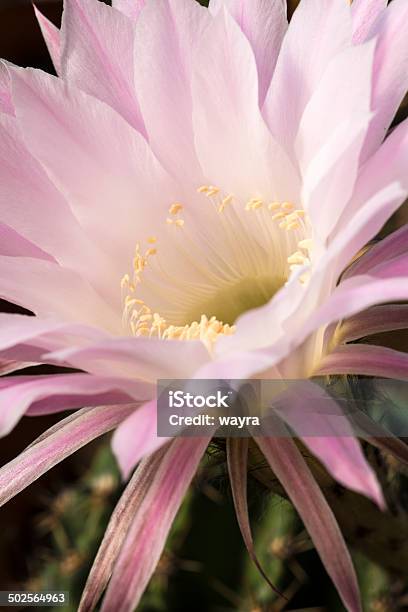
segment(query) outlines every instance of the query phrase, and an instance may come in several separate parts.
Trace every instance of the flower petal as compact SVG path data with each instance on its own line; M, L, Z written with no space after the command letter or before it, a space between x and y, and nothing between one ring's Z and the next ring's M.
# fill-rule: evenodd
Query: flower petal
M41 316L98 326L114 333L121 333L120 317L97 293L88 282L72 271L56 264L45 260L22 257L12 257L0 256L0 276L1 282L0 297L23 307Z
M191 60L194 48L201 33L210 18L207 10L191 0L148 0L137 22L135 32L135 85L151 146L165 168L184 181L187 174L196 189L203 182L202 175L195 152L192 124L191 77Z
M62 80L31 69L13 71L13 93L18 119L26 142L30 150L41 163L66 198L88 238L94 240L103 256L98 264L94 257L87 266L104 277L120 309L120 289L117 284L132 263L136 241L157 233L157 216L161 214L166 218L169 205L177 196L174 185L155 158L144 138L134 130L114 111L106 105L80 91L68 88Z
M34 5L33 8L46 44L57 74L61 74L61 43L60 32L58 28L40 12L38 8Z
M144 133L144 126L134 86L133 73L133 56L134 30L132 22L123 14L100 2L93 0L67 0L65 4L61 29L62 48L61 65L62 77L89 94L108 104L122 115L139 132Z
M138 17L141 10L145 4L146 0L112 0L112 6L116 9L120 11L124 14L131 19L136 21Z
M337 343L347 343L370 335L404 329L408 329L408 305L403 304L389 305L383 305L375 306L344 321L340 327L336 330L335 337Z
M343 277L345 278L359 274L364 274L369 273L372 268L383 262L394 258L408 251L408 224L406 224L398 230L390 234L381 240L367 251L360 257L356 261L346 272Z
M112 514L101 544L86 583L79 606L78 612L87 612L95 608L111 576L116 559L125 540L132 522L143 501L145 491L154 479L164 454L166 450L162 449L142 462L127 486Z
M227 455L228 469L235 509L242 536L248 551L250 557L263 577L275 593L281 594L271 582L261 565L256 555L251 530L248 513L247 492L248 449L248 438L227 438Z
M323 359L315 375L329 375L350 374L391 378L403 380L408 380L408 354L385 347L372 345L357 344L338 347Z
M353 315L374 305L388 302L408 300L408 277L382 278L383 279L368 276L358 276L348 279L339 285L327 301L313 313L301 333L301 339L305 339L312 331L320 327Z
M19 234L12 228L5 224L0 222L0 255L16 257L20 256L41 259L55 262L53 257Z
M302 113L331 59L351 44L351 12L346 2L327 0L309 0L300 2L290 22L288 30L284 39L271 84L268 91L263 109L264 115L272 133L285 148L291 153Z
M333 477L344 486L371 498L380 508L385 509L385 503L377 477L365 458L350 422L338 403L316 384L307 381L294 386L281 396L277 411L281 418L297 432L304 443L322 463ZM321 410L316 407L323 406Z
M303 113L295 143L295 148L304 180L303 194L305 207L309 213L312 224L323 241L331 232L352 194L359 167L360 153L372 116L370 111L373 63L375 47L374 40L368 43L348 48L338 54L330 63Z
M143 484L138 493L144 498L138 509L120 552L101 608L102 612L114 609L118 612L131 612L135 609L160 557L172 523L192 478L209 442L209 438L178 438L170 445L153 477L148 482ZM116 595L121 593L120 602Z
M131 406L117 406L113 405L94 408L85 408L67 417L49 429L13 460L0 469L0 506L4 504L57 464L96 438L114 429L135 408Z
M396 181L368 198L364 204L354 215L350 216L346 225L340 229L336 229L336 235L331 243L323 261L327 268L331 267L337 278L362 248L366 246L370 240L374 238L394 212L398 209L405 199L406 191ZM345 278L350 275L346 274Z
M0 313L0 352L2 353L10 349L16 349L16 347L28 345L32 348L36 347L41 351L41 355L46 351L61 349L73 343L79 347L91 342L95 342L107 339L108 336L102 330L77 324L68 324L60 320L36 317L16 314Z
M371 34L378 37L374 69L372 104L372 109L375 114L365 146L363 160L367 159L375 151L382 141L408 89L408 40L406 24L408 23L408 6L405 0L393 0L377 20Z
M140 386L140 394L136 384L129 381L127 385L122 379L97 377L86 374L61 374L63 375L43 376L14 377L3 379L8 385L0 390L0 436L7 435L29 408L32 415L47 414L64 410L81 407L85 404L90 405L101 405L101 402L112 404L127 403L133 400L132 395L145 400L149 391L146 387ZM129 394L125 392L124 388L128 390Z
M163 340L156 338L133 337L135 338L117 338L87 346L70 348L47 355L54 362L58 361L95 374L120 376L154 381L158 379L187 378L193 375L194 371L209 360L209 353L201 341Z
M312 539L328 573L336 586L346 608L351 612L357 612L361 610L360 600L357 581L351 559L334 516L320 489L314 479L300 452L292 440L288 438L269 438L257 437L255 440L269 463L273 472L279 479L292 502L298 511Z
M408 182L406 169L408 164L408 120L405 120L390 134L382 145L370 159L363 165L355 187L355 191L340 220L336 231L340 233L346 225L352 222L353 216L366 205L368 201L389 186L398 182L403 193L401 204L408 193ZM386 222L390 215L390 211L385 211L381 218L382 224ZM375 232L368 239L375 237Z
M375 22L387 7L388 0L353 0L351 7L353 26L353 44L359 44L368 39L372 31Z
M336 130L337 126L354 115L363 115L370 112L372 74L375 48L374 40L364 44L347 48L336 55L329 64L313 94L308 102L302 115L296 139L296 151L300 166L304 174L309 164L324 144L329 140L332 133Z
M123 478L128 479L131 473L142 457L150 455L169 440L166 438L157 436L157 400L155 399L150 402L143 405L121 423L114 433L112 439L112 449L118 462Z
M330 138L311 161L305 173L302 191L302 199L305 208L309 213L312 225L315 229L317 239L323 244L327 243L330 235L352 194L355 181L358 175L358 168L361 150L371 119L371 114L367 113L342 122L333 131Z
M205 175L209 181L227 193L234 193L245 202L256 194L269 199L299 201L299 181L298 176L285 152L273 139L260 114L258 102L258 78L256 64L250 44L234 20L224 9L215 16L210 27L206 28L197 46L193 68L193 121L197 154Z
M259 104L262 106L272 78L282 41L287 29L286 3L281 0L246 0L210 0L209 9L214 15L225 6L238 24L248 39L254 52L258 71L259 87Z
M0 59L0 112L5 114L14 115L14 108L12 100L11 92L11 88L10 77L7 66L8 62Z

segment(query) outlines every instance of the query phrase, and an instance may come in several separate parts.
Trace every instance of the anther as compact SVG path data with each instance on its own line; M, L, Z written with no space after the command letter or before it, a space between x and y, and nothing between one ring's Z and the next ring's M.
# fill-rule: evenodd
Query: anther
M295 230L300 229L300 226L298 222L294 221L294 222L288 224L286 228L289 232L291 230Z
M177 215L183 208L183 205L179 203L175 203L171 205L168 211L169 213L173 215Z
M206 195L209 197L210 197L219 193L220 189L218 187L210 186L209 190L208 190Z
M272 218L273 222L275 220L283 219L286 215L284 214L286 213L280 212L273 214Z
M313 245L313 240L311 239L303 239L305 240L301 240L298 244L299 248L302 248L308 250L306 251L310 251L312 249Z

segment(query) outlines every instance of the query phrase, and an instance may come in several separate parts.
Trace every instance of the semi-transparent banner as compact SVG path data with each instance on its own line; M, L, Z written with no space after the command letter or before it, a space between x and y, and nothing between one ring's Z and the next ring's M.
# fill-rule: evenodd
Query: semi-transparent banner
M223 437L270 436L284 437L311 436L408 437L408 382L388 379L362 379L347 381L339 379L331 383L318 378L309 380L159 380L157 392L157 432L159 437L196 437L208 435Z

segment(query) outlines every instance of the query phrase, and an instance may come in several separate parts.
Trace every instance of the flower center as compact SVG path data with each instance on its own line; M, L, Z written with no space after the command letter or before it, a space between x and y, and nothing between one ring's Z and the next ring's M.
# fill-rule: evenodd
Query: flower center
M132 275L126 274L121 281L123 305L123 325L131 335L183 340L200 339L211 349L218 336L234 334L236 321L243 312L266 304L286 282L292 272L309 265L312 246L309 223L302 209L298 209L290 202L267 201L257 195L244 203L230 194L224 194L215 186L203 186L198 189L197 198L208 200L212 206L201 208L199 202L193 215L178 201L169 206L167 217L160 232L160 237L152 236L147 239L146 247L136 244ZM307 282L307 272L299 276L301 284Z

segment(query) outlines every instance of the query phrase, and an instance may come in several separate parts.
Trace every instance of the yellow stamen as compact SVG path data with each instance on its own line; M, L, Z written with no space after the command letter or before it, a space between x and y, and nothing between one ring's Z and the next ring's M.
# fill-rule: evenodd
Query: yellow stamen
M272 218L273 222L275 220L283 219L286 215L284 214L286 213L280 212L273 214Z
M296 221L289 223L286 227L287 231L294 230L300 229L300 224L297 222Z
M311 239L303 239L305 240L301 240L298 244L299 248L302 248L308 250L306 251L310 251L313 247L313 240Z
M183 205L179 203L175 203L171 205L168 212L173 215L177 215L183 208Z
M210 186L209 190L208 190L206 195L209 197L210 197L219 193L220 189L219 188L214 186Z

